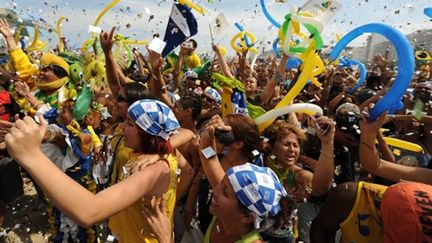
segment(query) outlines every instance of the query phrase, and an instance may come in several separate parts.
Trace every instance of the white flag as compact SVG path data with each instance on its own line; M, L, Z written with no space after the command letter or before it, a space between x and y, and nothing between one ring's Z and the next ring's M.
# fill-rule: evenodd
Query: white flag
M211 26L213 34L218 35L219 35L229 27L228 21L223 13L219 13L212 19L211 24Z

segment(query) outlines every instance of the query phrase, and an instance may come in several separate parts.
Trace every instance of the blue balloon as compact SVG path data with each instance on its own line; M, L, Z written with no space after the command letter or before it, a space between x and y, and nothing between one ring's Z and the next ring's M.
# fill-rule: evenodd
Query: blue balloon
M295 56L290 56L287 61L286 68L291 69L297 68L301 65L303 64L302 60L299 58Z
M424 14L431 18L432 18L432 7L429 7L424 9Z
M273 46L272 44L274 54L278 57L280 57L280 49L278 48L278 44L280 40L279 38L276 38L273 43Z
M263 12L266 17L275 27L279 29L281 26L282 25L278 23L270 14L265 5L264 0L260 0L260 4L262 8Z
M253 47L254 45L254 43L250 43L249 37L245 34L244 33L244 38L246 46L249 48ZM240 32L244 31L244 26L237 22L236 21L235 25L239 30Z
M346 34L336 45L334 49L330 54L329 59L332 61L336 60L342 51L351 41L364 33L376 33L384 36L392 43L396 50L398 59L398 69L399 71L395 81L388 92L382 99L378 101L370 112L369 120L375 120L383 113L387 111L393 111L398 108L400 108L400 101L410 84L415 68L415 61L413 48L407 38L400 31L382 23L371 23L359 27Z
M364 64L357 60L351 59L347 59L343 57L339 58L340 66L349 67L354 66L352 65L357 65L360 71L360 76L355 86L349 89L348 92L351 94L355 92L360 86L362 86L365 81L365 79L367 75L367 71L365 66L364 65Z

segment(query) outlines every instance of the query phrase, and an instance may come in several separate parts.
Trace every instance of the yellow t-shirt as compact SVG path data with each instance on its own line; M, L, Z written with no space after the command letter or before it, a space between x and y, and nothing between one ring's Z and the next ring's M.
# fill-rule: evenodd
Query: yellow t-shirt
M188 69L193 69L197 67L201 66L201 60L199 56L195 53L193 53L190 55L185 57L184 62Z
M383 195L387 188L386 186L364 182L359 182L358 185L356 200L354 206L349 215L340 225L342 236L341 242L345 243L354 243L383 242L383 230L380 209L380 203Z
M157 239L148 234L149 230L149 226L146 221L142 212L141 199L134 203L134 204L110 218L109 223L109 227L118 239L120 243L135 243L139 242L152 243L158 243ZM165 210L173 223L173 215L176 199L177 177L176 173L178 166L177 158L172 154L166 156L166 162L168 163L170 170L170 182L169 187L166 193L166 203L167 209ZM119 182L127 177L122 174L119 177ZM144 204L149 204L150 200L146 198ZM130 165L134 161L129 161L126 166Z

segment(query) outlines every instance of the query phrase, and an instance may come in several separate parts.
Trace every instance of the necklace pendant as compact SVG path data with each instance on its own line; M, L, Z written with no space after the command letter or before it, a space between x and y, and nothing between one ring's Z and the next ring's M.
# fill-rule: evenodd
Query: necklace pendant
M221 231L219 225L215 225L216 227L216 232L218 235Z

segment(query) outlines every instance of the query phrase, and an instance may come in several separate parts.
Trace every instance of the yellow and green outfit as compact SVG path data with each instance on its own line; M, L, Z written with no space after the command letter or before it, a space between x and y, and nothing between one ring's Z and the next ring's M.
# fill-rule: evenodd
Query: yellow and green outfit
M114 235L119 239L119 243L136 243L140 242L151 243L158 243L157 239L153 237L149 234L150 230L150 227L146 221L142 212L141 200L139 200L129 207L110 218L109 223L109 227ZM169 187L166 193L166 211L171 220L172 225L173 223L173 214L176 200L177 178L176 172L178 167L178 161L174 154L169 154L164 159L169 166L170 170L170 182ZM119 182L123 180L128 176L124 172L118 175ZM130 168L134 161L135 160L129 160L125 166ZM146 205L150 205L150 199L144 198L144 202ZM140 154L134 154L135 159Z

